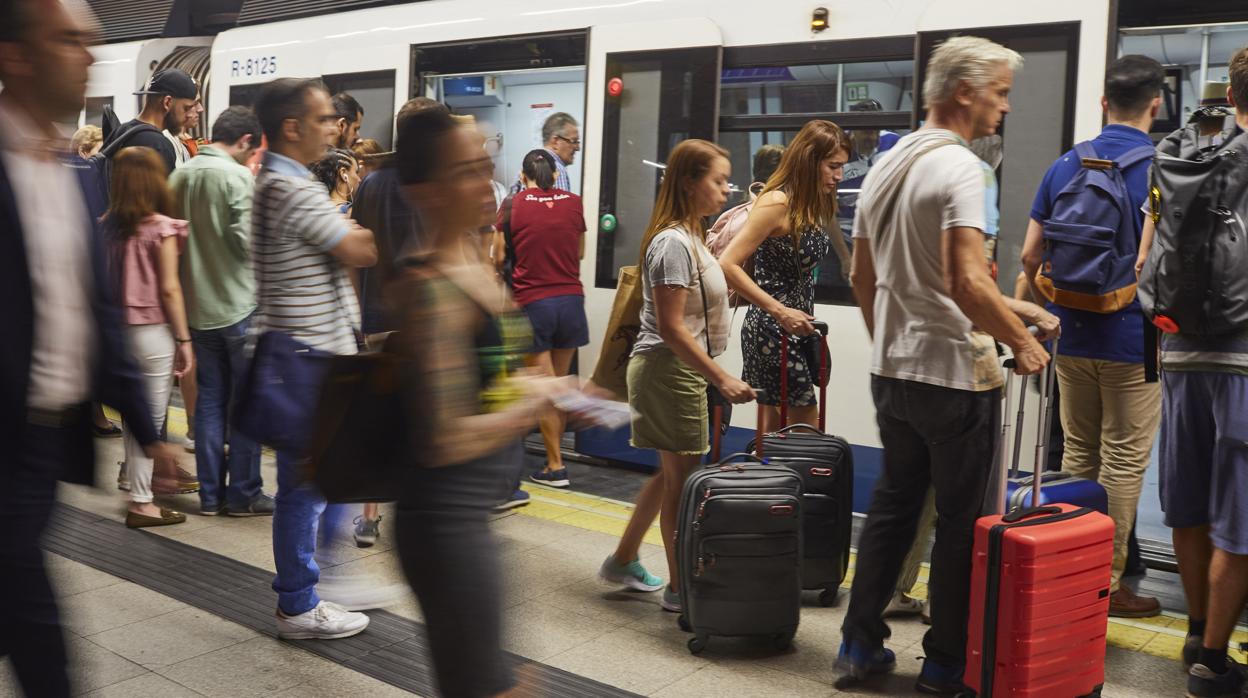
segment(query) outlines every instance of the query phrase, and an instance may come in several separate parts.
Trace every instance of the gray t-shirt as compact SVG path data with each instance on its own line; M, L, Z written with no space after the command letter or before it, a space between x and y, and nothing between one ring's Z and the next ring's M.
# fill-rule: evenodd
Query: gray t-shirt
M979 391L1001 387L1001 375L993 341L988 335L973 330L971 322L951 298L946 288L941 250L942 232L948 228L967 227L984 231L987 258L997 232L996 183L992 169L963 144L938 147L920 155L902 181L892 211L880 211L880 229L867 230L863 217L875 217L876 196L916 153L940 140L959 140L951 131L925 128L901 139L870 171L863 184L855 214L853 236L870 242L876 273L875 319L872 374L964 390Z
M655 236L647 250L641 271L643 300L640 331L633 350L633 356L665 346L658 331L653 289L656 285L688 288L684 312L684 324L702 348L706 348L708 324L711 356L722 354L726 347L729 325L728 288L722 270L704 242L683 228L673 227L662 231ZM704 290L699 290L699 266ZM698 267L693 266L695 250L698 258ZM706 294L706 314L704 310L702 292Z

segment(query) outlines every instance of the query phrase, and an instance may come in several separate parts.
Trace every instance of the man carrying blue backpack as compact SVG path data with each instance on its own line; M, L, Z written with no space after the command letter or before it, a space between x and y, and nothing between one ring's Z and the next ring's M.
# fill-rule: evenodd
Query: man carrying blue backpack
M1100 135L1064 154L1047 170L1034 201L1021 260L1035 297L1049 300L1048 309L1060 317L1063 333L1056 365L1061 396L1061 421L1066 438L1062 469L1070 474L1099 482L1105 489L1116 530L1109 615L1123 617L1146 617L1160 614L1158 599L1139 596L1121 582L1127 556L1127 545L1161 413L1161 392L1155 377L1146 375L1145 321L1136 294L1137 264L1154 147L1148 134L1159 109L1164 70L1157 60L1130 54L1114 61L1107 70L1102 103L1108 121Z

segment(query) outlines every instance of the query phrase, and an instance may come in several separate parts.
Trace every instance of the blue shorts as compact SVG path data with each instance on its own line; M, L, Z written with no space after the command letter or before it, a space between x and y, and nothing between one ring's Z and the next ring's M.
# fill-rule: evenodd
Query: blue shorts
M532 352L541 352L553 349L572 349L587 345L589 341L587 320L584 307L584 295L562 295L538 300L523 307L533 329L533 341Z
M1209 525L1212 542L1220 549L1238 555L1248 554L1248 376L1225 373L1168 371L1163 376L1163 407L1159 451L1161 505L1167 527L1182 528Z

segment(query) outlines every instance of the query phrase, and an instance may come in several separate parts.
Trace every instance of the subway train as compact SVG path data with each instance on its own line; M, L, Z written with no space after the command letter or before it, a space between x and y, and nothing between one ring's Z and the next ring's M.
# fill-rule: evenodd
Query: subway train
M539 145L541 122L554 111L570 112L581 124L582 149L570 171L574 189L584 197L588 236L582 270L592 342L579 355L580 374L591 373L612 302L618 267L634 263L665 156L678 141L691 136L716 140L731 151L734 188L747 189L753 152L766 143L785 143L810 118L828 118L848 130L907 133L923 119L917 93L932 46L954 33L987 36L1021 52L1026 62L1011 96L1013 110L1002 127L1001 230L996 248L1001 289L1011 293L1032 197L1048 164L1075 142L1092 137L1101 128L1101 80L1107 60L1124 53L1145 53L1167 65L1168 83L1156 137L1178 126L1197 105L1203 81L1225 79L1225 62L1235 48L1248 43L1248 24L1220 23L1150 26L1148 18L1120 27L1121 7L1153 0L1051 0L1041 3L923 0L839 4L821 12L808 3L760 3L737 0L549 0L538 4L487 0L438 0L240 26L207 38L163 39L99 46L83 119L94 124L107 103L125 120L137 110L133 93L156 67L181 66L199 80L206 108L203 129L228 105L250 103L263 83L280 77L322 77L332 91L350 91L365 107L362 135L391 146L394 114L406 100L419 94L443 100L459 112L474 114L486 134L499 181L511 183L524 153ZM881 453L869 389L869 341L839 260L833 256L818 271L816 315L831 327L831 374L827 424L854 445L856 460L855 510L864 511ZM584 457L647 465L653 456L627 447L626 435L588 431L566 444ZM1139 532L1151 562L1163 565L1170 556L1169 536L1157 511L1156 474L1151 471L1141 505ZM724 365L736 372L741 365L738 312ZM742 409L728 441L747 436L755 418ZM870 160L851 162L849 177L866 173ZM853 206L852 185L838 194L844 211Z

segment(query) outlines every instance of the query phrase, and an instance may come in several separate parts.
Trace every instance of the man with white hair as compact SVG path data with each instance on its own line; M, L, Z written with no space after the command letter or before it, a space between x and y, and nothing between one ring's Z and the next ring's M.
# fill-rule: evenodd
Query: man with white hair
M934 489L938 519L929 584L933 622L923 641L925 661L915 689L925 693L948 695L961 690L966 648L973 527L984 503L995 449L1002 379L993 338L1012 347L1020 375L1041 372L1050 357L1025 325L1038 325L1041 340L1058 333L1058 319L1036 305L1003 297L992 277L989 263L997 229L996 181L992 169L970 150L970 141L995 133L1009 108L1008 95L1022 59L1016 52L979 37L956 37L941 44L932 55L923 91L929 115L925 127L903 138L877 162L864 181L853 225L852 285L873 341L872 389L884 452L883 465L859 544L856 570L837 664L855 680L894 669L896 656L882 645L890 633L882 618L914 534L929 485Z

